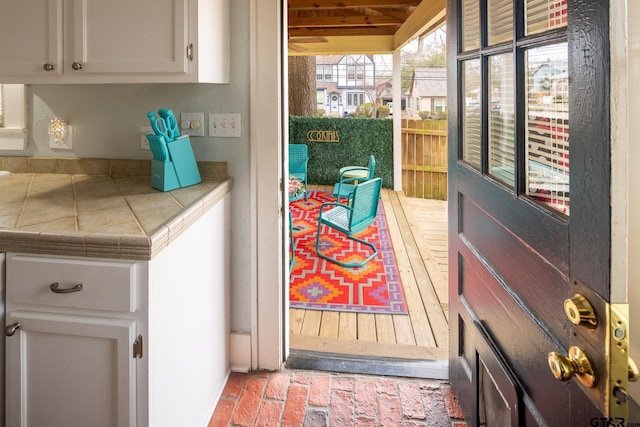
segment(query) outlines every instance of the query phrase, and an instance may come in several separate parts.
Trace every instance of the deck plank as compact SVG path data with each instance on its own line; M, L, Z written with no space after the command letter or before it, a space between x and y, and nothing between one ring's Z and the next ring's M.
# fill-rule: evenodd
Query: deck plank
M421 254L406 217L396 214L406 248L409 255L425 309L429 317L429 321L438 347L445 347L448 343L448 323L446 317L442 311L442 307L432 281L429 275L428 269L424 262ZM394 208L398 212L403 209L400 198L405 196L395 192L391 198L391 203Z
M375 315L371 314L357 313L357 329L358 333L357 338L358 340L369 341L377 341L377 338L375 324Z
M320 329L320 336L325 337L330 337L337 338L339 329L339 313L334 311L323 311L322 314Z
M411 321L412 331L416 345L423 346L436 346L436 341L426 312L425 307L422 303L421 297L407 249L400 230L393 205L390 199L390 194L385 192L382 195L383 202L387 203L385 210L385 214L388 219L388 228L394 249L395 254L402 283L409 316Z
M356 313L351 312L347 313L340 313L340 317L339 330L338 337L342 339L348 339L353 340L357 339L357 317Z

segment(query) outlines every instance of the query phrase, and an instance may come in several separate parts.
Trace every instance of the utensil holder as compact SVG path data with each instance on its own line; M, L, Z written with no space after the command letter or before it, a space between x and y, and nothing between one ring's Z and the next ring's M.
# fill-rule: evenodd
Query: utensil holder
M152 159L152 171L151 181L152 187L162 191L168 191L197 184L201 182L201 178L188 135L184 135L172 141L166 142L169 155L169 159L165 161Z

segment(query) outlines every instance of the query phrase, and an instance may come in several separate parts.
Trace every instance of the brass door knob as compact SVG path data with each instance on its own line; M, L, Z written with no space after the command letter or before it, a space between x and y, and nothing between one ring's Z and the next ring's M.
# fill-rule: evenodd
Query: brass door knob
M569 350L569 355L566 357L556 352L552 352L548 354L548 363L554 377L560 381L568 381L575 376L581 383L587 387L594 387L597 379L591 363L584 351L578 347L572 346Z
M590 329L595 329L597 326L597 316L592 306L584 296L580 294L577 294L564 301L564 307L565 313L571 322L576 325L584 326Z

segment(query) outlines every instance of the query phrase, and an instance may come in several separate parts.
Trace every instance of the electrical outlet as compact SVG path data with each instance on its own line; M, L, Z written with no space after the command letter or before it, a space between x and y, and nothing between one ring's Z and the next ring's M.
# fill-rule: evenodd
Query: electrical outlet
M144 150L150 150L149 142L147 138L146 137L147 134L152 134L153 132L152 128L150 127L142 127L140 128L141 136L140 143L140 148Z
M209 113L209 137L241 137L241 115L238 113L225 114Z
M49 147L55 149L71 150L73 143L73 125L66 125L66 134L65 138L60 140L56 141L54 135L49 135Z
M181 117L179 125L182 135L197 136L204 136L204 113L181 113Z

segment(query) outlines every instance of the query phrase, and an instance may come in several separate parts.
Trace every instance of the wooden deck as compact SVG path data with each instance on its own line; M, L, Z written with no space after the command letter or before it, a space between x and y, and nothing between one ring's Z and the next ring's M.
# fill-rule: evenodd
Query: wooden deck
M403 193L384 189L381 196L409 311L408 315L362 314L312 310L290 309L290 349L295 350L305 350L354 355L426 360L446 360L448 341L447 279L448 275L447 234L447 201L407 198Z

